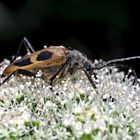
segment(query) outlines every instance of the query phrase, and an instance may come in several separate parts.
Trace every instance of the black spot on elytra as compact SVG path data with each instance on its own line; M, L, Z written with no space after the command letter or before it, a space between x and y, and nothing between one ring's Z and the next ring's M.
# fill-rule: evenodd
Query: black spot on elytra
M51 58L53 54L53 53L48 51L44 51L42 52L38 55L36 60L39 61L47 60Z
M19 60L13 64L16 66L24 66L32 64L32 61L31 63L30 58L25 59Z

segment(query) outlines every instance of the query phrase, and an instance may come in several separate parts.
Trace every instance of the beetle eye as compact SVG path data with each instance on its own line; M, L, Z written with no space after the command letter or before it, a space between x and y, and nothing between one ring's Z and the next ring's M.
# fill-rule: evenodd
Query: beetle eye
M87 61L84 65L84 67L86 70L87 71L92 71L93 69L93 68Z

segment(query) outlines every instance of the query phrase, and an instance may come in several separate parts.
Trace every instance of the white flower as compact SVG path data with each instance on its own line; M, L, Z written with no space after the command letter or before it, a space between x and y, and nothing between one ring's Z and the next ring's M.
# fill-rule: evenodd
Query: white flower
M83 111L81 106L77 106L76 108L75 106L74 112L75 114L79 114L83 112L81 111Z
M93 78L96 84L97 88L95 91L88 79L85 75L81 70L77 71L75 75L71 76L68 75L63 81L59 82L53 86L53 90L50 90L50 86L43 81L38 72L38 77L34 78L27 78L25 75L18 79L14 78L8 80L4 85L0 86L0 139L4 137L10 140L10 135L15 136L15 139L19 139L25 136L30 138L41 139L79 139L86 138L90 137L98 140L115 139L139 139L140 137L140 84L133 85L127 74L126 76L123 72L119 72L117 68L113 67L107 67L94 72L96 72L98 79ZM0 74L1 74L3 70L10 62L6 60L1 63ZM99 63L96 59L96 65Z

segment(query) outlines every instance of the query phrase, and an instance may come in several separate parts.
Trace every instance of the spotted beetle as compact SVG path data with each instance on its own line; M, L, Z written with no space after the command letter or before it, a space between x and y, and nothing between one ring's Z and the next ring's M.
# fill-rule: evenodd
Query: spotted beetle
M51 46L38 51L35 51L35 50L27 39L28 38L24 37L18 50L11 64L8 66L6 68L3 72L1 76L2 77L6 77L2 82L0 85L4 83L13 75L17 76L17 75L21 74L27 76L35 76L39 70L42 72L42 76L41 76L46 82L50 82L51 86L52 84L55 79L59 74L59 78L61 78L65 77L67 73L72 74L78 69L82 69L92 85L96 90L96 86L91 76L91 75L95 75L94 70L97 70L110 65L117 62L126 61L133 59L140 59L140 56L129 57L127 58L115 59L105 62L104 63L100 65L95 67L91 61L84 55L80 52L76 50L71 50L67 49L63 46ZM21 59L17 60L16 59L19 54L19 53L21 49L23 43L25 45L26 49L30 54L24 55ZM132 69L134 73L136 72Z

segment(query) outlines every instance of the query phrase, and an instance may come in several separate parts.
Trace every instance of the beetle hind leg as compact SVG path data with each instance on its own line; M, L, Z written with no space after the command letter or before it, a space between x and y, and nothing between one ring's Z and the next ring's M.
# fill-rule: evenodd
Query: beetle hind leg
M12 62L16 60L16 59L19 55L21 48L23 45L23 43L26 48L28 54L29 51L30 54L35 52L35 50L33 46L31 44L26 37L24 37L21 42L19 46L18 50L12 61Z
M0 84L0 87L2 85L11 78L12 75L14 75L18 72L18 68L17 70L13 72L4 79ZM3 77L2 75L1 77Z
M20 74L28 76L35 76L35 73L34 73L30 71L21 69L17 69L17 70L13 72L4 79L0 84L0 87L2 85L11 78L12 75Z

